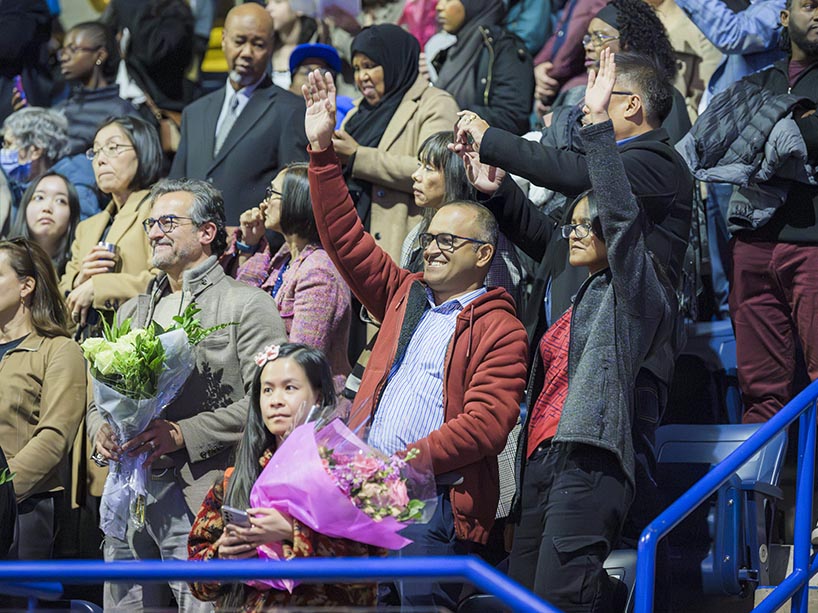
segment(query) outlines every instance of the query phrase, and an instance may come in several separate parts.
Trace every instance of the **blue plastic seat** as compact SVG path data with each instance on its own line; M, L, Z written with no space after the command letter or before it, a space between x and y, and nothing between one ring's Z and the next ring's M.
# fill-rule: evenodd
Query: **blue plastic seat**
M688 325L686 329L687 340L680 354L680 359L685 356L697 358L709 372L716 375L720 395L719 402L724 404L722 409L729 424L740 424L743 409L738 385L736 347L735 337L730 319L710 322L699 322Z
M707 594L744 594L760 583L767 584L769 580L769 547L775 503L783 498L778 483L786 452L787 432L781 432L725 483L720 487L710 505L700 517L705 517L706 530L684 532L676 541L682 545L682 555L702 545L702 536L710 541L701 549L703 556L699 566L702 590ZM713 466L724 459L761 427L755 425L668 425L656 430L657 473L661 490L681 493Z

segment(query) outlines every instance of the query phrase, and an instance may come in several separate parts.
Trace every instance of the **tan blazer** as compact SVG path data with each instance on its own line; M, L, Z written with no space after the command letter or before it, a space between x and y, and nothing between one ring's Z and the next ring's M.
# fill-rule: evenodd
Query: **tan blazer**
M58 286L65 296L74 288L75 281L80 271L82 260L100 240L112 216L114 217L105 242L117 244L121 260L121 268L116 272L95 275L92 279L94 290L94 306L97 310L115 312L121 304L145 290L158 271L151 268L151 250L147 236L142 227L142 221L149 217L150 209L147 190L133 192L118 212L112 201L106 209L78 224L72 248L72 255Z
M80 348L73 340L64 337L46 338L35 332L29 334L20 345L6 353L0 361L0 445L7 456L10 470L15 474L13 482L18 502L30 496L63 489L66 471L62 470L85 412L86 398L86 367Z
M453 97L443 90L430 86L424 78L420 76L408 91L389 122L377 148L360 147L355 156L351 176L370 182L373 186L370 231L380 247L390 255L395 262L399 262L402 243L408 231L421 221L422 210L414 204L411 175L416 170L418 149L425 139L436 132L453 130L459 108ZM357 110L358 100L355 107L345 116L345 124Z

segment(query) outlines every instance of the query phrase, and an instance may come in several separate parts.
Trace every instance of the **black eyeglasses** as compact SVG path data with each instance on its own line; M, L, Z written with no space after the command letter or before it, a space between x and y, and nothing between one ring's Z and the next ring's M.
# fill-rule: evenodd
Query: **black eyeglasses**
M278 191L274 189L270 186L268 186L265 191L265 200L270 200L274 195L280 197L282 196L281 192Z
M488 242L473 238L460 236L448 233L430 234L432 233L422 233L418 237L421 248L426 249L434 240L440 250L452 253L458 248L467 242L483 245L484 244L489 244ZM465 242L455 246L455 240L461 240Z
M578 239L583 239L589 236L592 232L592 225L588 221L583 223L575 224L566 224L561 226L561 235L564 239L568 239L573 232Z
M158 218L147 218L142 223L145 233L149 234L154 225L158 224L160 230L165 234L172 232L177 226L181 225L179 221L189 221L193 223L192 219L188 217L181 217L173 215L166 215Z
M611 92L611 95L622 95L626 96L635 95L634 92L630 91L617 91L615 90Z
M79 52L86 52L91 53L99 50L103 47L100 45L93 47L84 47L73 45L64 46L58 50L57 55L58 59L70 54L72 56Z

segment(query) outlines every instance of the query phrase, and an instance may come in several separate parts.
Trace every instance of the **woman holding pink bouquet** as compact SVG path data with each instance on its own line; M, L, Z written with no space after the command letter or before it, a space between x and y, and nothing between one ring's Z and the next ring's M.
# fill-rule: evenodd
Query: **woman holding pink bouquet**
M277 542L283 544L284 559L319 556L326 557L384 555L382 549L349 540L325 537L285 514L270 508L248 508L251 489L261 473L293 426L296 415L301 409L317 406L326 408L335 406L334 386L328 361L322 352L302 344L288 343L271 347L256 357L259 368L253 381L247 426L236 452L235 466L227 471L223 482L216 483L206 497L193 525L188 542L189 558L197 560L255 558L259 546ZM193 595L202 600L217 601L217 608L225 610L262 611L272 606L344 606L374 606L376 602L376 584L356 585L299 584L291 592L273 589L265 591L246 584L212 584L192 583ZM240 515L225 526L226 507L247 511L249 525L241 526Z

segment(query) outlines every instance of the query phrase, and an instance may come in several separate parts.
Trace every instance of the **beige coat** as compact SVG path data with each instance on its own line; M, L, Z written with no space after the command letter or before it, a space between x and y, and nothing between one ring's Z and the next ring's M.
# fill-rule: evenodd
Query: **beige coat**
M80 348L73 340L64 337L46 338L35 332L28 335L20 345L5 354L0 362L0 445L7 457L11 472L15 473L13 483L18 502L32 495L61 490L65 487L63 470L85 411L86 397L86 367Z
M693 124L698 116L698 107L708 82L721 61L723 55L706 37L673 0L662 0L656 7L657 15L667 30L671 45L676 53L680 69L673 85L684 95L688 114Z
M101 212L80 223L77 228L72 248L72 255L58 286L65 296L74 288L76 279L80 271L83 259L100 240L112 216L115 216L105 241L117 245L121 263L115 272L95 275L92 279L94 290L93 307L101 311L114 312L129 299L144 291L158 271L151 268L151 250L147 236L142 227L142 221L149 217L150 209L147 190L132 193L118 212L113 201Z
M452 131L457 118L458 106L453 97L443 90L429 86L426 80L420 76L408 91L389 122L377 148L359 147L354 159L352 177L370 182L373 186L370 231L377 242L396 262L400 262L400 254L403 241L408 232L421 220L422 210L414 204L411 175L416 170L418 149L426 138L439 131ZM345 118L345 124L357 110L360 99Z

